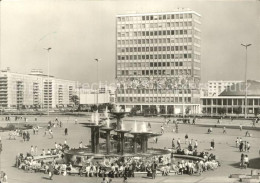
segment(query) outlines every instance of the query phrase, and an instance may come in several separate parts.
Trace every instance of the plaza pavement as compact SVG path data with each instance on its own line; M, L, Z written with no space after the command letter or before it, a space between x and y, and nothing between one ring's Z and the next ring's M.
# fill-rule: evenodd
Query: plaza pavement
M207 134L207 127L203 127L183 124L180 125L178 134L171 132L174 127L171 123L169 126L165 127L166 132L159 139L158 143L156 145L151 138L149 141L149 147L162 148L167 148L171 147L171 142L172 138L176 139L180 138L182 142L182 146L187 147L184 143L184 137L187 132L190 138L197 139L199 144L198 151L209 150L211 140L214 139L216 144L216 149L211 152L216 154L222 165L217 170L205 172L200 176L177 175L164 177L159 176L154 180L138 176L135 178L131 178L128 182L142 183L148 181L152 183L166 183L170 182L177 183L185 182L212 183L216 183L220 182L227 183L236 182L239 180L227 178L229 175L235 173L250 174L251 170L257 170L259 173L260 165L259 151L260 145L260 130L249 130L254 135L251 137L244 137L245 133L245 130L241 131L237 129L231 129L227 128L227 135L223 135L221 128L213 128L213 134ZM72 147L78 147L81 140L83 144L88 145L90 138L90 130L79 124L75 125L74 122L75 117L59 116L57 117L63 121L63 128L53 128L54 138L49 140L48 136L43 137L44 129L39 130L39 135L31 135L31 139L30 142L22 142L21 138L17 138L16 140L8 140L8 132L1 132L3 147L3 151L1 155L1 169L7 173L9 183L29 183L44 182L67 183L71 182L78 183L85 182L96 183L100 183L102 179L100 178L90 178L75 176L54 176L53 182L47 179L48 175L41 173L27 173L12 166L15 164L15 156L19 153L29 152L31 144L32 146L38 145L38 154L43 149L53 148L55 142L59 143L63 143L66 138L69 145ZM252 168L245 169L241 169L238 167L241 154L235 146L236 137L241 137L245 140L249 141L251 145L251 150L248 154L250 159L254 159L254 161L250 163ZM130 129L133 127L133 121L129 121L135 119L138 121L152 121L152 131L160 132L160 127L164 119L162 118L144 118L140 117L136 118L131 117L124 120L125 126ZM50 116L50 118L44 117L38 117L37 122L34 121L34 117L28 117L28 123L32 124L36 123L41 126L45 125L50 119L54 120L56 116ZM243 126L249 126L253 123L250 121L235 120L229 125L237 126L243 123ZM197 124L215 124L217 120L211 119L199 119ZM77 117L78 123L82 122L86 122L87 118L83 117ZM65 137L63 132L66 126L69 130L69 135ZM122 178L115 178L112 182L123 182ZM221 124L227 124L231 123L230 120L223 120ZM1 121L3 127L7 122Z

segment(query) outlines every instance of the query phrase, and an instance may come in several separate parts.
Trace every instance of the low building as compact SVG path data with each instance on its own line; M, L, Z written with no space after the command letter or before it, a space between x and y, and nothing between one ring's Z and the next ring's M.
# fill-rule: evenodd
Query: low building
M256 113L256 112L260 112L259 107L260 109L260 82L251 80L248 80L247 85L247 91L245 85L246 87L245 82L240 82L228 87L221 93L217 96L213 96L201 97L202 113L211 114L243 114L245 113L245 109L247 109L247 114L251 114L252 115ZM247 92L247 106L245 106L245 102L246 90Z

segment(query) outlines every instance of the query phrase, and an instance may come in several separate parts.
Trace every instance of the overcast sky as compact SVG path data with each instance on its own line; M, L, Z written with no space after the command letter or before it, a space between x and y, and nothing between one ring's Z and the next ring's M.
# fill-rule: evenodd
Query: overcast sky
M115 16L118 14L133 13L164 12L172 11L178 8L189 8L197 12L202 15L202 81L215 80L244 80L245 50L240 44L243 43L251 43L252 45L248 50L248 78L260 80L260 0L242 1L190 1L158 0L154 1L148 0L120 0L108 1L58 0L3 0L1 3L1 56L2 68L9 66L13 72L29 73L32 68L40 68L47 72L47 54L43 47L52 47L51 54L51 66L50 73L60 78L76 80L82 82L92 82L96 80L96 64L93 58L101 58L100 69L100 80L109 82L113 81L115 77Z

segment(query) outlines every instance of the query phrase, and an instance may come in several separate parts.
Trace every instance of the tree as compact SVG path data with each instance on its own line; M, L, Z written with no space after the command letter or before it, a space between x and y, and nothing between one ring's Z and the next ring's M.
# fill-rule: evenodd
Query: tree
M157 114L158 112L156 106L153 105L149 107L151 108L148 110L150 110L150 114Z
M130 114L132 115L136 115L138 111L138 108L139 107L135 106L131 108Z
M73 97L72 95L70 99L72 103L73 102L75 106L78 106L80 101L79 102L79 97L77 95L73 95Z
M233 112L238 115L237 116L238 118L239 114L242 114L242 107L240 106L235 108L234 107Z
M160 108L160 114L165 114L166 112L165 106L161 105Z
M91 106L91 110L92 112L97 111L97 104L96 106L95 104Z
M167 106L167 114L173 114L174 112L174 108L171 104L170 106Z
M185 110L185 114L188 115L189 114L191 109L189 108L191 107L187 107Z
M108 102L107 107L110 112L115 108L114 104L110 103L109 104Z

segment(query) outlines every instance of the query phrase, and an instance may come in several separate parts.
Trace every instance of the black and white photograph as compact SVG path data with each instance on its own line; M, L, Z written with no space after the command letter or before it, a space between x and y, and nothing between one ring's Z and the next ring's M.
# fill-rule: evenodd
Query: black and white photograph
M260 0L0 0L0 183L195 183L260 183Z

